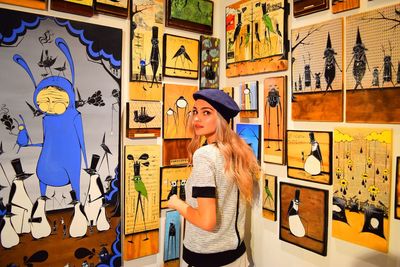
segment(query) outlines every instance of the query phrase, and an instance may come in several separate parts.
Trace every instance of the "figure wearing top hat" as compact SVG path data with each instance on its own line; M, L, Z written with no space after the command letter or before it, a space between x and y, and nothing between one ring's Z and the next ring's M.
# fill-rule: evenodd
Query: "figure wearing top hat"
M153 85L153 83L157 83L157 73L159 65L160 57L159 47L158 32L158 27L154 26L152 28L152 37L151 42L152 46L150 58L150 62L152 69L153 74L150 89Z
M19 237L12 223L11 218L15 216L16 215L12 213L11 208L12 208L10 204L7 204L6 210L7 210L5 215L0 221L0 235L1 243L4 248L10 248L19 244Z
M322 155L320 149L319 143L315 140L314 134L315 133L311 132L309 134L311 147L311 151L306 160L305 159L304 169L306 172L312 175L317 175L321 173Z
M11 163L13 167L16 174L15 178L12 183L10 191L8 204L11 204L11 211L16 215L11 218L11 220L15 229L18 234L23 233L28 233L31 231L30 227L29 220L32 210L33 205L28 195L24 184L24 180L33 175L32 173L24 173L21 162L19 158L11 160Z
M90 169L84 169L90 175L90 179L89 186L86 198L84 205L84 208L88 221L92 227L96 225L97 217L102 206L102 200L104 197L104 188L102 182L98 173L96 170L100 157L99 155L93 153L92 157Z
M71 190L70 193L72 201L68 204L70 204L74 205L74 212L72 220L70 225L69 232L71 237L82 237L85 235L87 231L88 221L85 213L84 208L81 203L77 200L76 192L73 190Z

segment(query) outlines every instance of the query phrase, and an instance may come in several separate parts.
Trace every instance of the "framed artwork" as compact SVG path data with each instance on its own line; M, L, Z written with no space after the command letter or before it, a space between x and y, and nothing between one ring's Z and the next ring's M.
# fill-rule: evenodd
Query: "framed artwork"
M113 0L95 0L95 8L96 12L99 12L125 18L128 17L128 10L129 0L121 0L117 1Z
M360 6L360 0L332 0L332 13L338 13L346 11L353 9L359 8Z
M0 0L0 3L3 3L13 5L21 6L30 8L43 10L47 10L47 0Z
M130 82L129 85L129 100L134 100L155 101L161 101L162 99L162 92L163 92L161 84L157 84L157 86L152 86L151 88L147 82Z
M199 63L199 41L195 39L188 38L169 34L164 34L163 45L163 51L165 51L163 58L163 76L174 77L192 79L198 79Z
M243 118L257 118L258 116L258 81L249 81L251 82L247 82L241 83L239 86L240 100L240 110L241 108L240 117Z
M391 166L392 158L392 130L375 128L335 128L334 133L334 147L335 155L334 160L335 176L333 186L333 206L332 235L337 238L366 247L382 252L388 252L390 198L392 170Z
M185 184L191 173L192 168L186 165L187 166L165 166L160 168L161 174L161 200L160 205L161 209L168 208L167 203L170 195L176 194L180 199L185 200Z
M149 255L158 253L160 209L159 210L160 196L160 146L156 145L148 145L144 146L136 145L126 145L124 158L125 162L125 197L124 195L125 206L124 219L125 217L124 259L133 259Z
M164 18L163 7L163 0L137 0L131 1L130 22L130 56L130 78L131 82L140 82L140 84L135 84L131 87L140 91L144 90L147 93L161 88L162 74L162 58L163 52L160 46L164 30L163 20Z
M174 263L179 264L180 253L181 237L181 217L178 211L174 210L166 211L165 227L164 246L164 254L163 258L164 262L169 262L174 261Z
M226 41L226 76L231 77L268 72L287 70L288 66L287 58L289 49L288 34L288 28L287 24L289 12L288 4L286 0L242 0L226 7L225 11Z
M329 0L295 0L293 3L293 14L295 18L307 15L329 9Z
M264 162L278 164L282 165L285 164L286 134L286 105L287 93L286 95L287 80L287 76L276 77L266 78L264 81L264 153L263 158Z
M261 159L261 125L257 124L236 124L236 133L252 148L253 152L258 160L260 161Z
M183 139L192 138L187 128L189 116L193 108L194 103L193 94L198 90L197 86L182 85L172 84L164 84L164 90L163 101L164 105L163 112L163 139Z
M185 165L189 164L189 157L187 149L189 143L191 139L163 139L163 166L181 165Z
M201 35L200 38L200 44L201 48L200 53L200 84L199 89L219 89L219 77L220 55L220 39L213 37Z
M276 218L277 212L277 176L269 175L264 173L263 178L262 199L263 202L262 207L262 211L263 217L270 220L275 221L278 219Z
M69 13L85 16L90 17L94 15L94 0L52 0L50 3L50 8L53 10Z
M329 191L325 190L288 183L280 182L280 216L279 239L319 254L323 256L327 256L327 243L328 221L328 201Z
M343 53L342 49L343 45L343 18L336 19L292 30L292 79L291 94L292 116L292 120L313 121L343 121Z
M400 57L400 47L398 43L398 10L400 10L400 4L398 4L346 17L346 24L346 72L346 122L352 122L375 123L400 123L400 111L397 107L397 93L400 88L400 63L398 60ZM368 109L364 108L368 105Z
M328 184L332 184L332 132L308 131L303 131L287 130L287 167L288 177L298 179L319 183Z
M396 182L395 199L395 219L400 219L400 157L397 157L396 164Z
M166 0L166 16L165 25L169 27L210 35L212 35L213 31L213 19L214 5L213 1L205 0L188 0L184 1L180 0Z
M129 101L127 104L128 115L127 118L128 121L126 133L128 138L141 138L156 137L160 137L161 133L162 115L161 102L157 101Z
M121 261L121 243L120 138L120 106L122 39L122 30L113 28L54 17L4 9L0 9L1 77L3 88L0 103L0 217L8 220L7 227L1 222L0 255L0 266L44 265L49 266L81 265L84 260L91 264L98 263L108 266L117 266ZM92 251L107 251L105 258L97 253L86 254L85 259L74 257L76 251Z

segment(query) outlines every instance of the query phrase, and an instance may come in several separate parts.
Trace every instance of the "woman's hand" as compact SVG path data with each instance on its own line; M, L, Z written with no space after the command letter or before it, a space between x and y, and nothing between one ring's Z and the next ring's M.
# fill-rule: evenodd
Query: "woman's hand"
M183 205L186 204L185 202L178 198L178 196L174 194L170 198L167 205L168 205L169 208L177 210L181 213Z

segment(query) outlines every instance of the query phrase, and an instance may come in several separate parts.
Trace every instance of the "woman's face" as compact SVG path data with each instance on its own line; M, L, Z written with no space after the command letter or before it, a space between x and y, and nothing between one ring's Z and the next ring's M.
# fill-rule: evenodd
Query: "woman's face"
M199 136L206 136L208 145L216 141L216 131L218 119L217 111L207 102L201 99L195 101L193 109L193 125L195 134Z

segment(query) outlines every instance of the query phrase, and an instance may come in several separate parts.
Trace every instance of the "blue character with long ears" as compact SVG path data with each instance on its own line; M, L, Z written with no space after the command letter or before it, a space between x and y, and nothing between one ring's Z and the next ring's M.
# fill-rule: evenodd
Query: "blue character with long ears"
M71 70L72 81L60 76L52 76L44 78L37 86L32 73L25 60L18 54L14 55L13 59L17 63L28 73L35 87L33 98L34 106L43 113L43 143L39 144L33 144L28 142L18 145L25 146L38 146L42 148L37 164L36 172L40 182L40 189L42 198L46 196L46 190L47 186L61 187L70 184L72 188L76 193L77 199L80 200L81 152L87 169L87 162L82 120L81 114L75 106L74 79L75 75L73 62L70 51L65 41L61 38L57 38L55 42L59 49L63 52L67 59Z

